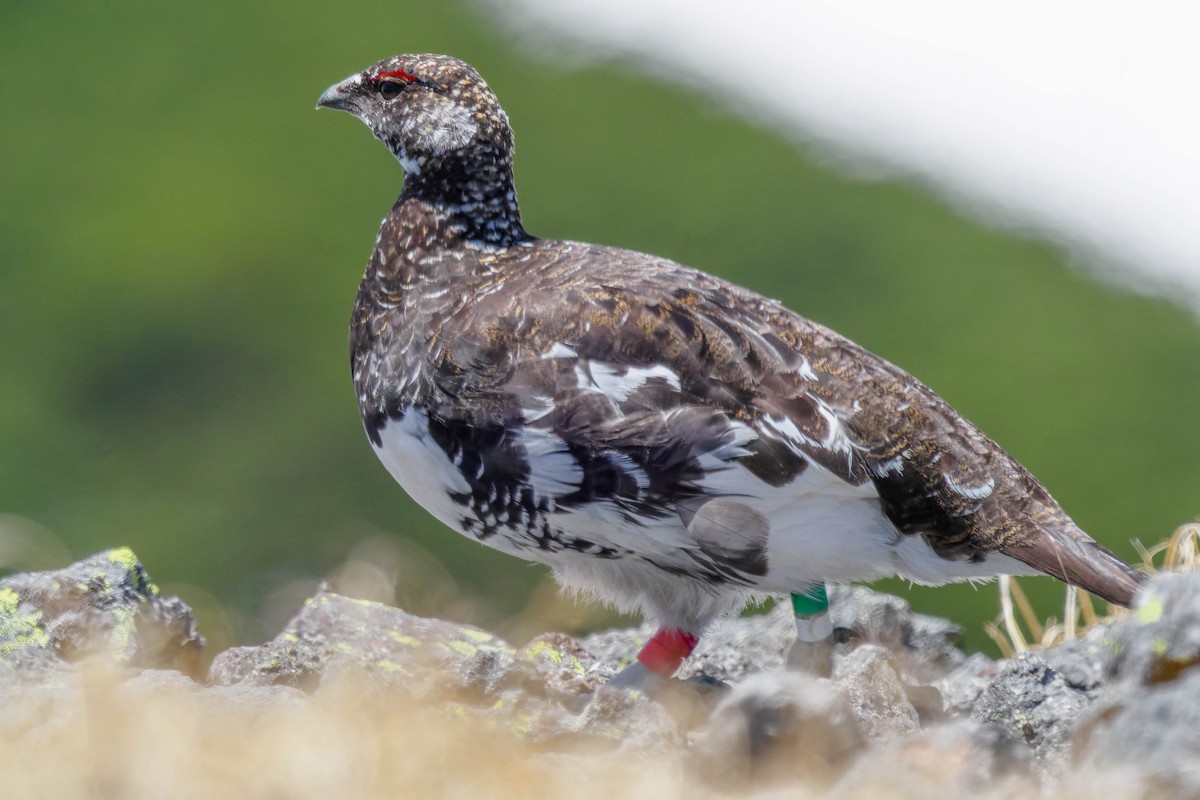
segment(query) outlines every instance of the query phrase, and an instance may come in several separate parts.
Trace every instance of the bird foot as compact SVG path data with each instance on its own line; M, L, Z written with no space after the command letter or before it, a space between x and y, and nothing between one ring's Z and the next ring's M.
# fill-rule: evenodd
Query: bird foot
M682 680L658 674L636 661L615 675L606 686L619 690L627 690L638 699L649 699L666 711L683 729L690 730L702 724L731 688L729 684L707 675L698 676ZM602 687L601 692L610 691ZM594 701L601 697L596 694Z
M640 661L636 660L611 677L607 686L615 688L620 688L647 693L652 693L666 685L674 679L659 674L649 668Z
M699 640L697 636L685 630L676 628L660 628L639 652L637 659L611 678L608 685L642 691L651 691L668 683L681 664L692 652Z
M726 682L708 675L701 675L686 679L678 679L661 675L649 669L637 660L611 677L606 686L639 691L649 694L662 691L672 687L690 687L702 695L719 695L732 688Z
M692 687L701 698L718 700L724 697L732 688L730 683L708 675L699 675L679 682L681 685Z

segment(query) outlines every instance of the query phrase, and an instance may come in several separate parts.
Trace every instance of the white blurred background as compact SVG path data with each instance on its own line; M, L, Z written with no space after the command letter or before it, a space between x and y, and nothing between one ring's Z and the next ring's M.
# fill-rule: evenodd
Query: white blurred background
M1173 299L1200 313L1200 6L1191 1L1147 0L1137 3L1021 0L958 2L931 0L746 0L736 3L694 0L489 0L498 21L557 55L622 63L688 84L795 137L823 143L827 152L861 170L884 171L919 179L986 221L1031 232L1066 247L1077 263L1122 286Z

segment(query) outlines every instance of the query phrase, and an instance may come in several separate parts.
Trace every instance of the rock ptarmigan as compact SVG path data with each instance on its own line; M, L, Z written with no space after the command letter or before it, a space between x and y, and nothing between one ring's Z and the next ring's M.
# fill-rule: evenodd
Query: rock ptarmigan
M748 290L663 258L611 247L534 238L523 228L512 179L513 134L496 96L471 65L444 55L401 55L381 61L327 89L317 104L358 116L398 159L405 173L403 191L382 224L353 308L350 339L352 373L365 432L388 471L420 505L457 532L512 555L548 564L562 584L653 618L662 627L618 681L635 685L674 673L710 622L757 594L792 594L799 642L821 642L830 631L825 582L866 581L896 575L925 585L1014 574L1046 573L1127 606L1143 577L1081 531L1028 471L919 381L852 342Z

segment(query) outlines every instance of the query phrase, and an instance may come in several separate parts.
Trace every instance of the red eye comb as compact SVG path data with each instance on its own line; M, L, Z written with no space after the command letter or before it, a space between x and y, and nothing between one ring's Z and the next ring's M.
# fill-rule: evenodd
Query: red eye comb
M403 70L398 70L382 71L376 74L371 80L375 83L385 79L390 78L413 82L418 80L416 76Z

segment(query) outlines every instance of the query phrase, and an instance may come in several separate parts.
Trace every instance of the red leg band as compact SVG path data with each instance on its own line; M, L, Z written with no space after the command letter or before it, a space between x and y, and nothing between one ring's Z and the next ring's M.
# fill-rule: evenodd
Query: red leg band
M671 629L661 628L647 643L638 654L638 661L653 672L666 677L672 676L686 657L693 651L699 640L697 636L681 629Z

